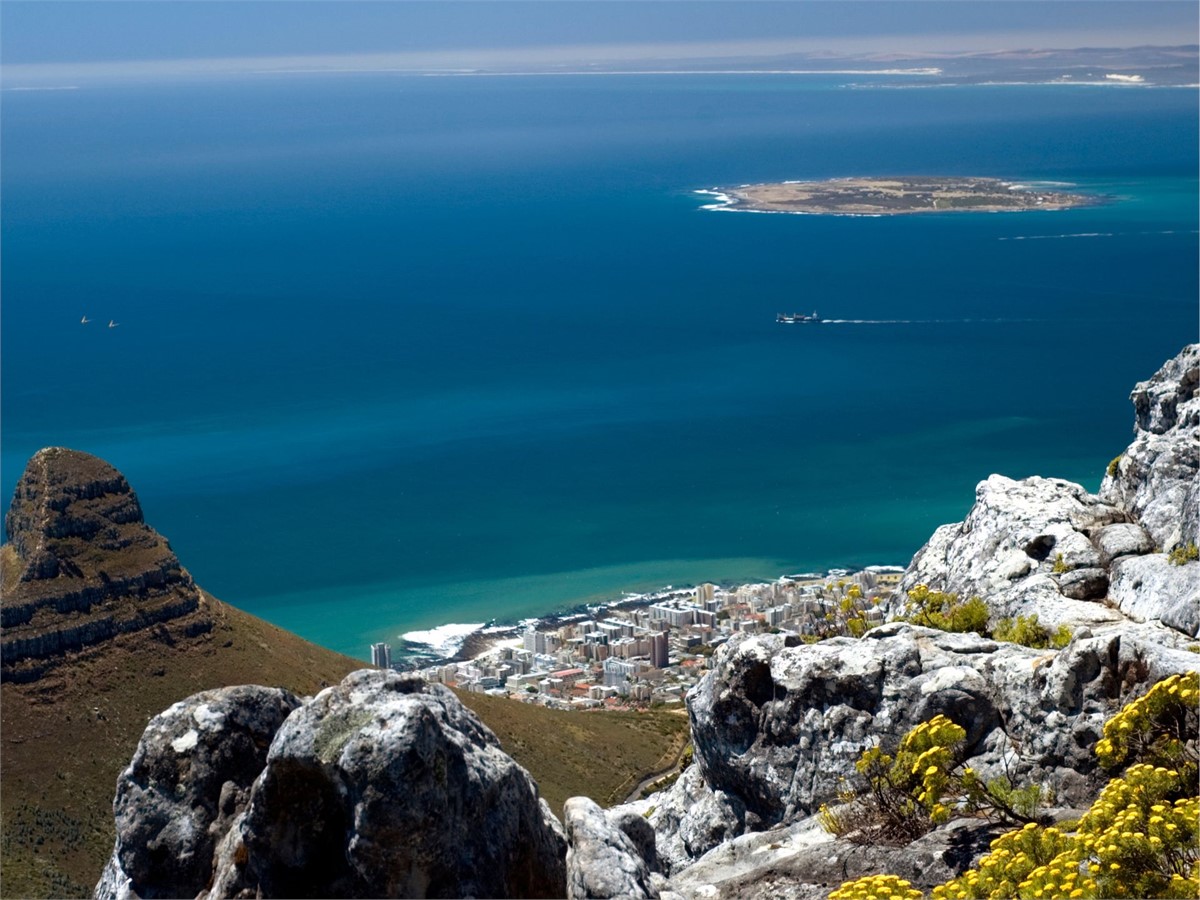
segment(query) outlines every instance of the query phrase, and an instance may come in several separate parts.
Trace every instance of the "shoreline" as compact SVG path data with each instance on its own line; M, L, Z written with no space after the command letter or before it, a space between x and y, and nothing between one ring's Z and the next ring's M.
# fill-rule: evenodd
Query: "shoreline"
M667 600L691 597L696 591L695 585L677 587L669 585L655 591L626 594L611 602L579 605L539 616L525 618L513 623L495 620L478 624L448 623L428 630L407 632L400 636L400 644L393 649L393 668L402 671L412 671L474 660L487 655L507 642L518 641L526 630L551 631L571 623L608 614L613 611L642 608ZM754 584L763 585L787 581L797 583L824 581L831 578L843 578L862 571L901 573L907 567L899 565L878 564L851 568L836 567L824 571L784 574L769 582L715 583L721 589L732 590ZM411 636L431 637L429 641Z

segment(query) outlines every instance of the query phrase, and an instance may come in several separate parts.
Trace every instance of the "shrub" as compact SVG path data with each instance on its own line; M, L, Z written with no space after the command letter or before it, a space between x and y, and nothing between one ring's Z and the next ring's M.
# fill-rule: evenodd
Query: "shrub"
M921 900L922 892L913 888L910 882L892 875L873 875L844 883L829 895L829 900L882 900L887 897L893 900Z
M941 714L906 733L894 757L877 747L866 750L856 764L856 772L866 780L866 791L860 796L850 792L841 797L848 804L836 811L822 805L818 819L826 830L859 843L887 842L907 843L949 819L955 810L968 814L983 814L1008 822L1029 822L1043 794L1037 785L1015 790L1006 778L985 783L971 768L962 766L961 752L966 730Z
M977 868L933 890L933 900L961 900L996 897L1079 898L1200 897L1200 846L1200 802L1196 783L1197 673L1168 677L1110 719L1095 752L1106 767L1130 765L1123 777L1111 780L1071 834L1060 828L1040 828L1034 823L998 838Z
M1106 469L1107 475L1114 478L1118 472L1119 466L1124 454L1120 454L1111 460Z
M1196 741L1200 723L1197 701L1200 696L1200 673L1190 672L1185 675L1174 675L1156 684L1142 697L1128 704L1105 724L1103 738L1097 743L1095 751L1102 765L1111 769L1133 762L1149 763L1156 766L1178 767L1194 776L1198 761Z
M1177 795L1195 791L1195 785L1175 771L1139 763L1131 768L1123 779L1113 779L1078 825L1074 835L1032 824L998 838L977 868L933 890L933 900L970 900L994 897L1132 898L1151 897L1200 897L1200 878L1196 870L1200 800Z
M1173 548L1168 555L1169 564L1182 566L1186 563L1200 559L1200 549L1195 542L1191 542L1186 545L1180 544Z
M973 597L966 601L960 601L957 594L930 590L926 585L920 584L907 592L909 601L899 620L951 632L975 632L986 636L989 614L986 604L980 597Z
M1036 614L1029 616L1019 616L1015 619L1001 619L992 630L992 636L997 640L1015 643L1031 648L1042 649L1050 647L1060 649L1069 644L1072 636L1070 629L1064 625L1051 632L1041 625Z

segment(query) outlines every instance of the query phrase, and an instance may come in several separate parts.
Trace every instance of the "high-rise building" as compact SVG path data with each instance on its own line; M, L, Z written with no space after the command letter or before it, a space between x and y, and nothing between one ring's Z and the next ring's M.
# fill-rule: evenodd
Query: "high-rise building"
M669 648L667 632L658 632L651 637L650 659L652 667L659 668L665 668L668 664Z
M371 646L372 662L373 665L384 669L390 669L391 665L391 650L390 645L383 643L376 643Z

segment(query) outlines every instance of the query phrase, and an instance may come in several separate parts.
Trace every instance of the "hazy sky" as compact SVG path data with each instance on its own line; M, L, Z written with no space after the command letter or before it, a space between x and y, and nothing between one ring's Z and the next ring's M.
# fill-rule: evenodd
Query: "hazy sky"
M886 2L710 0L429 0L417 2L337 0L123 0L5 0L0 6L0 57L8 83L19 77L56 77L246 70L263 64L271 68L507 67L647 59L769 56L791 52L875 53L1197 43L1198 5L1190 0L1099 0L890 0ZM128 66L143 61L175 61L170 65Z

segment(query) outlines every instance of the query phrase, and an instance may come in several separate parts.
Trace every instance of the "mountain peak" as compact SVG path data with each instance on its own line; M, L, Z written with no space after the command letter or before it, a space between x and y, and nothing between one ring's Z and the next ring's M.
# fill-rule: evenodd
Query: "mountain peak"
M17 487L4 525L8 542L2 549L4 591L0 595L0 622L3 626L2 665L4 679L34 682L69 653L85 650L123 634L160 626L190 637L211 629L211 620L200 607L200 592L163 537L145 524L138 498L120 471L98 457L66 448L53 447L41 450L30 459Z

